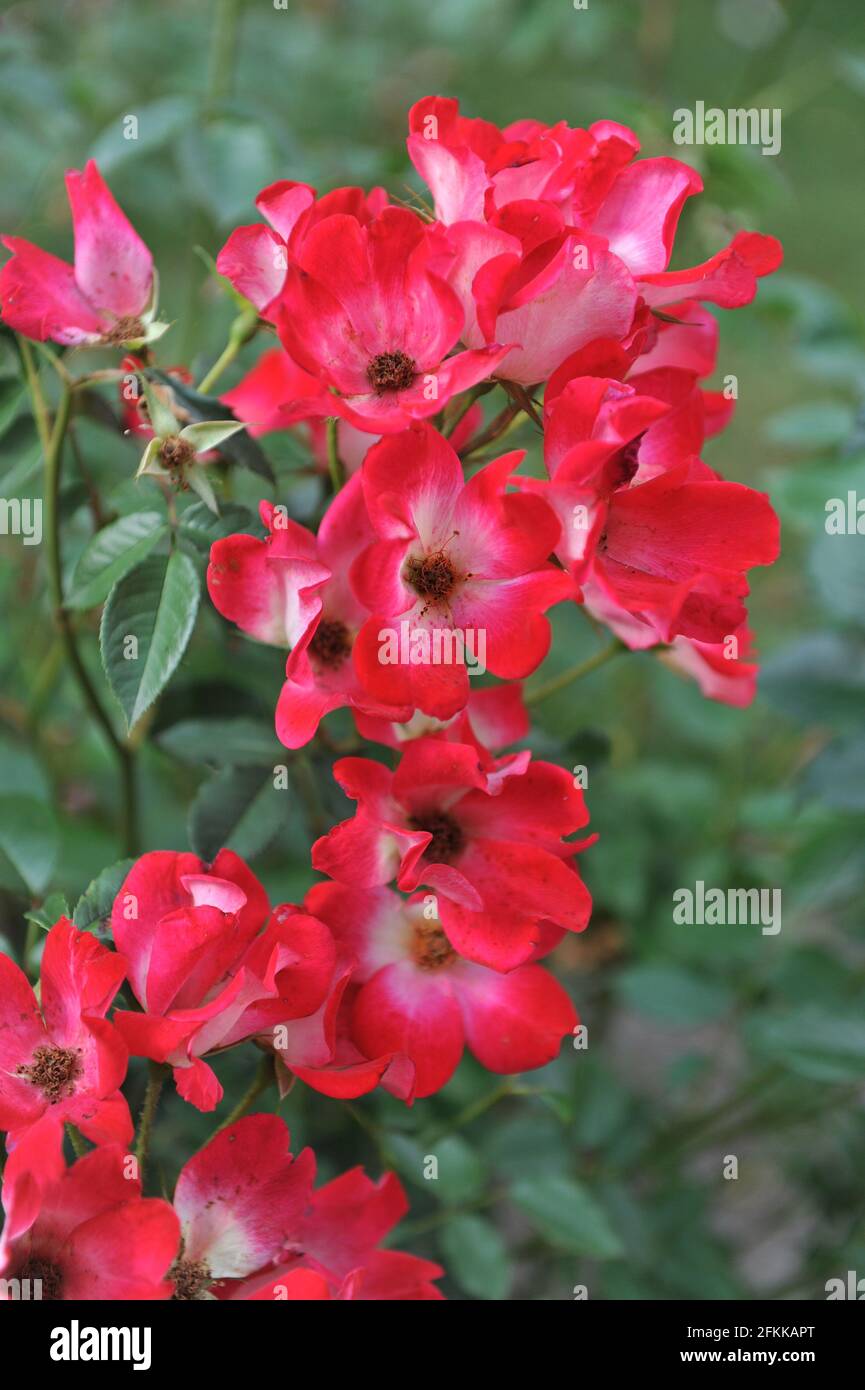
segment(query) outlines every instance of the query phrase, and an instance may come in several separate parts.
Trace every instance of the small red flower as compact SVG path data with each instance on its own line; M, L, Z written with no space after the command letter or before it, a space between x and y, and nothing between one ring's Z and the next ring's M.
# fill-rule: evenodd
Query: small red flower
M40 1005L24 973L6 955L0 955L0 1129L9 1131L7 1140L10 1156L4 1179L8 1187L20 1183L17 1204L20 1213L28 1191L33 1202L42 1177L51 1171L65 1123L72 1123L95 1144L128 1143L134 1133L128 1105L119 1088L126 1077L128 1053L121 1034L105 1016L126 974L126 960L97 941L91 933L78 930L64 917L47 934L41 965Z
M70 169L65 176L75 235L75 260L74 267L20 237L3 237L3 243L13 254L0 273L0 299L3 320L14 330L36 340L51 339L65 345L88 343L136 343L153 337L158 326L150 322L153 292L153 257L115 201L92 159L82 172Z
M648 647L681 635L712 646L738 630L746 619L747 569L772 563L778 554L778 520L766 496L741 484L723 481L698 457L705 431L705 404L691 374L668 367L630 377L627 383L596 377L575 377L552 399L545 437L545 458L551 481L521 480L522 487L550 501L562 524L559 556L580 585L587 608L632 648Z
M373 1058L389 1052L405 1054L415 1065L414 1098L430 1095L445 1085L457 1068L466 1045L482 1065L497 1073L516 1073L543 1066L557 1055L562 1037L572 1031L577 1021L572 1003L559 983L539 965L525 964L505 974L459 958L429 903L419 895L408 902L388 888L369 889L359 896L355 888L337 883L315 884L306 897L306 908L330 927L337 941L356 956L349 1024L350 1038L363 1054Z
M329 394L321 400L320 414L338 415L363 430L382 435L402 430L414 420L436 415L450 398L488 377L509 349L490 343L452 354L463 334L464 316L457 294L444 280L450 253L440 235L407 209L389 207L365 227L349 215L328 216L311 228L293 252L274 316L282 342L293 359L318 379Z
M591 900L573 865L574 854L585 845L564 838L585 827L588 817L582 793L565 770L544 762L530 762L529 752L510 755L484 768L475 747L423 738L407 744L396 772L363 758L345 758L334 764L334 774L346 794L359 802L355 817L338 825L312 846L314 868L356 889L383 885L396 878L398 887L411 892L424 883L436 893L438 917L452 946L460 955L496 970L511 971L549 944L551 926L580 932L588 923Z
M288 1150L289 1134L284 1122L274 1115L249 1115L218 1134L185 1165L178 1179L174 1200L182 1231L182 1253L172 1271L176 1298L190 1301L204 1298L272 1300L347 1298L440 1298L430 1282L441 1274L439 1267L406 1254L378 1251L377 1245L406 1212L407 1204L399 1180L391 1173L375 1185L357 1168L314 1192L315 1157L308 1148L294 1159Z
M351 657L355 640L369 613L347 582L353 558L373 539L359 476L350 480L334 499L320 525L317 537L265 501L260 505L261 517L269 532L265 540L238 534L213 543L207 576L208 590L217 611L258 640L292 648L286 664L286 679L276 709L276 732L281 741L289 748L303 747L314 735L323 715L347 705L387 719L409 719L413 711L404 700L383 700L366 688Z
M222 1087L204 1058L286 1020L314 1014L327 994L336 954L330 933L322 924L299 914L284 922L275 918L265 927L270 908L262 885L238 856L224 848L209 867L194 855L164 851L145 854L132 868L114 904L111 923L115 939L129 958L129 980L143 1012L117 1012L114 1019L132 1054L171 1064L179 1093L200 1110L212 1110L222 1097Z
M354 662L363 686L382 703L404 704L440 719L448 719L465 707L470 690L466 659L504 679L521 678L532 672L547 654L551 635L544 611L577 593L568 576L547 561L559 539L560 527L552 511L538 499L504 491L523 454L509 454L487 465L465 483L458 456L448 442L429 425L418 425L398 436L383 440L367 456L360 476L375 539L355 560L351 575L353 589L371 615L362 626L354 648Z
M141 1197L141 1183L132 1175L129 1159L120 1145L111 1144L86 1154L67 1169L62 1169L44 1191L38 1213L31 1213L23 1223L16 1202L6 1203L7 1218L0 1244L0 1280L30 1280L30 1298L67 1301L164 1300L171 1297L172 1285L167 1276L178 1249L179 1222L168 1202ZM37 1295L33 1281L42 1281Z
M217 270L269 320L273 315L274 301L283 287L290 255L298 250L306 233L324 218L337 214L353 217L361 225L366 225L388 205L387 193L383 188L375 188L368 194L358 187L337 188L319 199L311 186L293 181L281 180L263 189L254 201L265 222L241 226L233 231L217 258Z

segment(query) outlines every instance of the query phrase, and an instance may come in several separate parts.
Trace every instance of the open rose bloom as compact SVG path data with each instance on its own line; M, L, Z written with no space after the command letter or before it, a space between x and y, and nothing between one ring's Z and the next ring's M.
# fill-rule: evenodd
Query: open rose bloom
M134 484L159 512L113 518L78 562L89 586L118 566L101 624L105 674L127 709L111 648L133 631L146 642L145 677L159 695L156 667L179 662L195 620L199 579L207 591L205 667L223 638L235 676L248 672L280 742L248 757L231 737L204 750L215 777L203 783L189 820L193 854L175 828L117 867L108 903L52 922L40 897L19 963L0 955L0 1127L5 1133L0 1289L37 1279L44 1299L218 1301L438 1301L439 1264L390 1244L409 1205L400 1179L323 1159L321 1183L310 1147L293 1154L280 1103L298 1136L347 1105L390 1165L385 1117L399 1114L400 1152L431 1147L485 1108L484 1083L513 1098L524 1086L492 1079L579 1065L577 990L563 972L592 934L590 810L566 740L531 726L532 707L620 651L647 651L712 699L741 708L753 698L759 672L747 605L750 583L779 553L779 522L766 495L717 471L734 402L714 386L721 310L745 307L782 258L775 238L742 229L700 265L674 269L676 229L703 182L687 164L667 156L640 159L637 135L610 119L580 129L523 118L504 128L462 114L452 98L424 97L408 112L408 158L425 190L408 205L382 187L327 190L281 178L258 193L255 220L232 230L216 259L222 290L239 308L227 347L197 386L189 364L158 365L153 258L93 164L65 176L75 237L73 264L10 236L0 293L4 325L37 343L62 378L65 404L133 376L135 402L121 394L124 430L144 449ZM289 780L308 826L298 901L271 901L267 868L245 862L275 839L262 817ZM599 656L540 675L560 626L577 610L611 639ZM306 510L265 451L285 431L305 449ZM77 349L99 347L117 355L116 368L74 380ZM175 1159L176 1135L212 1115L208 1139ZM154 1165L150 1147L167 1101L177 1125ZM229 440L249 464L240 523ZM111 740L127 768L147 726ZM61 405L49 462L59 469L66 419ZM240 689L225 681L218 709L197 712L219 720ZM182 699L199 700L199 667L191 667ZM54 574L60 617L68 618L63 572ZM265 788L239 794L260 764ZM128 540L143 568L121 570Z

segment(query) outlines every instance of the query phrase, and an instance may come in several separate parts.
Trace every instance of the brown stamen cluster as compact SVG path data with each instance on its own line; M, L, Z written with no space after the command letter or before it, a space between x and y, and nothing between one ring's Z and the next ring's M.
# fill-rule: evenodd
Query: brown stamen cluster
M35 1087L41 1091L50 1104L54 1104L74 1094L75 1083L82 1071L80 1051L43 1044L35 1049L31 1064L18 1067L17 1074L24 1077Z
M368 363L367 377L373 390L378 394L382 394L406 389L412 385L416 372L416 362L402 351L380 353Z
M351 652L351 639L347 626L339 620L321 620L307 650L325 667L338 668Z
M442 549L424 557L409 557L404 573L404 578L420 597L430 603L444 603L455 589L458 577L453 563Z
M103 344L116 345L146 337L146 329L140 318L129 316L125 316L118 319L110 329L103 337Z
M175 1285L172 1299L178 1301L199 1301L213 1281L209 1266L204 1261L181 1258L176 1261L169 1274Z
M30 1281L31 1293L34 1280L39 1280L41 1285L40 1296L43 1301L56 1301L60 1299L62 1286L62 1272L57 1266L50 1262L37 1257L31 1257L20 1270L17 1275L17 1279Z
M189 485L185 475L185 470L194 459L196 451L191 442L179 436L169 436L162 440L160 451L160 457L163 464L169 472L173 485L182 490L188 490Z
M440 925L437 921L421 921L415 924L411 952L415 964L423 970L436 971L452 963L456 958L456 954Z
M413 830L429 832L433 837L423 853L430 862L451 863L457 856L464 846L464 835L458 823L446 812L434 811L428 814L410 819L409 824Z

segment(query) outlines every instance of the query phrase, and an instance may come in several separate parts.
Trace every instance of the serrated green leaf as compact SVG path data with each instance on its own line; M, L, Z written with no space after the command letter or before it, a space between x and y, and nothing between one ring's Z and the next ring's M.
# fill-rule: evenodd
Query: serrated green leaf
M114 901L117 896L128 873L135 861L131 859L124 859L104 869L91 882L76 904L72 919L75 926L82 930L92 930L104 925L110 918Z
M104 608L100 630L100 642L103 664L109 683L125 714L130 730L162 691L182 658L194 625L200 594L199 579L193 562L179 550L168 556L151 556L117 583L111 592Z
M79 609L93 607L104 601L114 584L145 558L168 532L168 526L164 515L153 511L142 511L125 516L105 527L94 536L78 560L71 581L71 592L66 601L69 607Z
M220 514L216 517L203 503L195 503L184 510L179 519L179 530L183 536L187 537L200 547L208 550L214 541L235 533L258 534L261 528L253 513L248 508L232 503L221 506Z
M267 847L287 818L286 792L274 788L272 767L228 767L221 770L201 786L190 808L188 822L188 838L193 851L206 860L212 860L221 848L229 847L244 858L251 858Z

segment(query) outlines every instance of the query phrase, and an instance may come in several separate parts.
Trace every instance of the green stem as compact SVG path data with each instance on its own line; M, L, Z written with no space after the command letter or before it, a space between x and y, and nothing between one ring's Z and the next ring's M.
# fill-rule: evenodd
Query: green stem
M603 666L617 654L628 649L616 638L606 647L592 656L536 687L525 695L524 701L527 706L532 706L567 687L571 684Z
M502 1100L515 1095L533 1093L515 1085L507 1079L479 1098L468 1105L446 1124L425 1132L421 1135L421 1145L428 1147L471 1123Z
M45 475L48 545L49 589L54 616L67 658L85 703L94 719L103 731L117 759L121 783L121 840L124 855L132 855L137 852L138 836L136 774L133 750L119 738L107 713L103 707L79 651L71 615L64 606L62 574L62 558L59 505L63 450L71 410L72 388L64 384L45 454ZM38 410L38 401L34 396L34 409Z
M48 411L30 344L26 339L18 337L18 345L26 381L29 391L33 408L33 413L44 455L47 455L50 443L50 425Z
M82 1136L78 1130L74 1125L67 1123L66 1128L66 1132L76 1157L83 1157L87 1152L87 1146Z
M153 1125L163 1084L168 1072L168 1067L164 1064L148 1061L148 1080L139 1120L138 1135L134 1152L138 1163L139 1177L143 1187L146 1166L148 1158Z
M469 458L491 443L498 439L516 425L519 421L519 417L524 413L522 407L517 402L511 401L493 420L489 426L472 439L460 453L460 457L464 460Z
M482 382L466 393L464 399L460 401L452 414L446 421L442 433L449 439L456 431L459 425L478 399L492 389L493 382Z
M268 1052L262 1056L256 1076L247 1091L225 1120L218 1127L217 1132L221 1131L234 1123L246 1114L259 1095L266 1091L275 1080L274 1059L272 1054Z
M208 111L212 111L232 93L234 60L238 45L238 34L241 0L217 0L210 53L207 104Z
M250 306L237 315L232 324L226 346L215 362L196 388L199 393L206 394L211 390L221 375L234 361L243 347L254 337L258 329L259 323L257 310Z
M337 417L329 417L326 423L326 434L328 469L334 495L338 492L344 484L346 479L344 466L339 456L337 431L339 422Z

